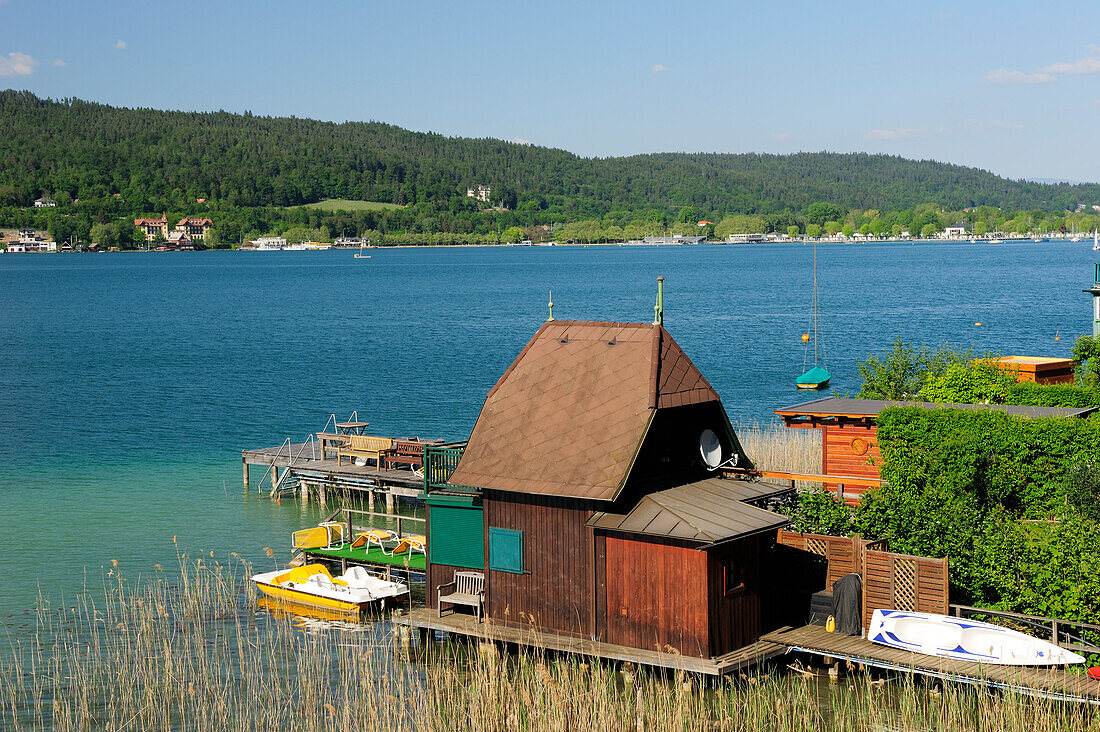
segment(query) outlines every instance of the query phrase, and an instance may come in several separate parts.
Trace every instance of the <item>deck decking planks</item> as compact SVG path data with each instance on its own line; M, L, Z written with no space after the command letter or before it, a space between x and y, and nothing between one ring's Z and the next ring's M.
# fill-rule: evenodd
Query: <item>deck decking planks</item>
M809 625L796 628L784 628L764 635L761 640L782 645L789 649L842 659L878 668L902 671L970 684L988 686L1023 694L1049 698L1100 704L1100 681L1091 680L1084 674L1071 673L1058 668L991 665L925 655L877 644L857 636L845 636L826 632L823 626Z
M761 640L751 645L716 658L707 659L605 643L527 628L498 625L487 619L479 624L474 616L462 613L446 614L440 619L432 609L419 609L393 619L395 623L431 631L442 631L477 639L514 644L526 647L577 654L609 660L631 662L646 666L681 670L717 676L726 674L784 653L786 649L781 645Z
M336 483L370 481L378 484L379 489L399 495L410 497L416 496L423 489L423 479L410 470L382 470L373 466L360 466L346 463L341 465L334 459L320 459L320 446L306 443L291 444L288 451L286 446L242 450L242 462L246 465L274 466L290 470L306 479L321 479ZM361 487L351 485L347 487Z

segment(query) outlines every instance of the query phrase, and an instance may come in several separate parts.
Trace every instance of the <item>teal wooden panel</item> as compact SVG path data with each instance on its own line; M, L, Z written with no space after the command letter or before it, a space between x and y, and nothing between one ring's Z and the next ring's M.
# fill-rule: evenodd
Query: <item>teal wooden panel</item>
M524 572L523 549L523 532L508 529L489 527L489 564L491 570L502 571L520 574Z
M483 511L480 506L454 506L432 505L429 510L430 536L428 548L430 563L477 569L484 569L484 542Z

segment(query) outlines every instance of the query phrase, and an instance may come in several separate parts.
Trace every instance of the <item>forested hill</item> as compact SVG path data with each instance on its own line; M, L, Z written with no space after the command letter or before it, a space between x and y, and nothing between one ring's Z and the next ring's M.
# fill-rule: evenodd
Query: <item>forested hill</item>
M566 151L488 139L451 138L436 134L412 132L377 122L336 124L299 118L274 118L222 112L195 113L119 108L73 99L56 101L9 89L0 96L0 205L25 206L44 192L78 199L120 194L134 209L159 210L203 198L236 207L297 205L332 197L402 204L430 203L443 210L464 204L467 186L491 185L493 203L518 211L559 213L574 219L602 216L610 211L639 211L691 206L702 215L802 211L812 202L828 201L847 209L899 210L930 202L951 209L980 205L1053 211L1100 199L1100 185L1049 185L1004 179L979 169L882 155L811 153L789 155L669 153L598 159L581 158Z

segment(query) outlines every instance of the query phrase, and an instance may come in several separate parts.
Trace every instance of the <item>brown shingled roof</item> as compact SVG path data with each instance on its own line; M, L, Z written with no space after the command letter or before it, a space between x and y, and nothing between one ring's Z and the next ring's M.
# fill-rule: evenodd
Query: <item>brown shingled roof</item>
M489 393L460 462L450 480L452 484L496 490L604 500L612 500L620 493L657 409L719 400L718 395L663 327L654 325L595 322L551 321L543 325Z

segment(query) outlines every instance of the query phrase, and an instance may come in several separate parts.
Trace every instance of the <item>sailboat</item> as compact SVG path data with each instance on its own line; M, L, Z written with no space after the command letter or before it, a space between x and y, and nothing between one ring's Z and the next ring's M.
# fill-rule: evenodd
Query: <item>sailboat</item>
M1098 239L1098 233L1096 229L1094 229L1094 238L1093 251L1100 251L1100 239Z
M806 371L796 379L797 389L812 390L826 388L831 378L831 373L825 368L818 365L818 301L816 241L815 239L813 255L813 287L814 363L813 367ZM803 340L808 343L808 334L804 334Z

